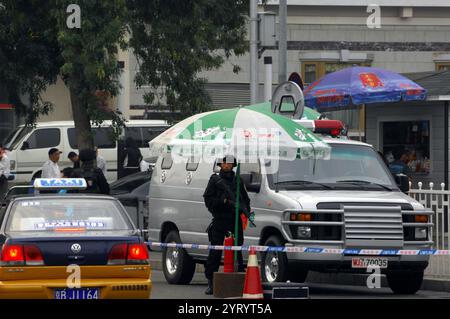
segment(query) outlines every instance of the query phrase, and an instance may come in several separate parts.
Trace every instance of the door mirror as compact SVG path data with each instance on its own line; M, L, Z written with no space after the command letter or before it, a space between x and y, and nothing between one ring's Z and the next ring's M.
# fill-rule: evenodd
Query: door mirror
M248 192L252 192L259 193L261 186L261 182L260 175L257 174L253 172L249 173L245 173L240 175L241 179L245 186Z
M407 175L403 174L396 174L395 177L396 182L400 190L405 193L409 192L409 179Z
M26 150L30 148L29 144L26 140L25 142L23 142L21 149L22 150Z

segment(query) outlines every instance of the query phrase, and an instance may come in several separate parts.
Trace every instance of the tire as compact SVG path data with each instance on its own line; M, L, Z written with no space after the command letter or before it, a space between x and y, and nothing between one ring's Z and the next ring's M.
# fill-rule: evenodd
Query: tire
M176 284L181 285L190 283L193 277L195 272L196 264L193 260L187 253L185 249L179 248L164 248L162 256L162 264L163 272L167 282L170 284ZM181 243L180 237L177 231L173 230L168 233L165 239L165 243Z
M285 282L288 280L289 268L288 261L286 253L276 252L263 252L261 259L261 276L263 282ZM284 240L277 235L273 235L266 240L264 244L266 246L284 246Z
M424 271L422 270L420 271L392 271L387 273L386 276L388 284L392 291L396 294L403 294L408 295L415 294L421 287L423 281Z

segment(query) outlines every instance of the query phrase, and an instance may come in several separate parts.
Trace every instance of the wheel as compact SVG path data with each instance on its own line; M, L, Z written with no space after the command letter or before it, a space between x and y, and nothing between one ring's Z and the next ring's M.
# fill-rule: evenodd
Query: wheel
M163 272L167 282L170 284L189 284L193 277L195 272L196 264L183 248L165 248L163 251L162 260ZM169 232L165 239L165 243L181 243L180 237L177 231L173 231L175 230Z
M286 282L288 279L288 261L286 253L276 252L262 252L261 269L262 282ZM264 246L284 246L284 240L277 235L273 235L268 238L265 242Z
M386 274L388 284L392 291L396 294L415 294L419 290L421 286L423 281L424 271L422 270L420 271L391 271Z

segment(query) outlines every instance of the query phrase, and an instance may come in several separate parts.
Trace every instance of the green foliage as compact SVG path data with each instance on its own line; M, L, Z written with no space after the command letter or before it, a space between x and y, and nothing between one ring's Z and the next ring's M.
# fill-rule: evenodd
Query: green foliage
M149 85L152 89L144 98L147 104L167 104L173 109L180 109L185 116L207 110L210 100L204 89L205 79L197 77L200 71L217 68L233 54L240 55L247 51L246 30L246 16L249 6L249 0L112 0L108 1L92 0L5 0L0 11L0 77L9 95L9 100L16 105L16 110L27 118L27 123L34 123L39 114L51 112L51 104L42 100L41 93L60 76L70 90L73 110L75 103L80 105L81 117L74 113L75 126L87 119L99 123L108 118L113 120L116 137L125 123L117 109L107 113L100 105L105 96L109 98L117 96L120 86L118 80L120 73L117 61L118 48L126 49L128 44L138 59L139 71L134 80L137 86ZM68 4L78 4L81 9L81 28L68 29L66 22L69 15L66 11ZM28 96L31 107L21 101L22 96ZM92 145L92 136L82 138L91 142L81 144ZM90 125L81 128L90 131ZM235 73L240 69L234 66Z
M32 124L40 114L48 114L53 107L50 103L42 100L41 94L48 85L55 83L61 62L60 49L56 40L56 21L48 12L52 6L50 2L35 0L4 0L0 9L0 75L1 83L6 89L9 101L14 104L17 113L25 118L27 124ZM26 96L27 101L23 103L20 96Z
M135 80L137 86L148 85L153 89L144 96L146 104L153 104L157 101L165 98L168 106L174 109L180 109L185 116L207 110L210 103L209 97L204 90L205 79L198 78L198 72L218 68L233 54L239 55L244 54L248 47L245 24L249 6L249 1L198 0L129 0L128 5L130 16L130 26L133 35L130 41L130 45L137 57L140 68Z

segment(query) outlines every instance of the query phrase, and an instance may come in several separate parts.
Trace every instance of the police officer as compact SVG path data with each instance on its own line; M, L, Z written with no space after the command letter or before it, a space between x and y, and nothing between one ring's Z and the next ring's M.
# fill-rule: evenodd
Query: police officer
M229 155L217 162L221 169L219 174L213 174L210 178L209 182L203 196L206 206L213 216L212 222L208 228L208 235L211 245L223 245L224 240L228 233L235 233L235 198L237 187L236 183L237 181L233 168L237 166L236 159ZM205 275L208 280L208 287L204 294L213 294L213 286L212 281L213 277L213 273L218 271L221 262L222 250L210 250L205 268ZM243 184L241 180L239 197L240 203L240 212L245 211L250 212L250 200ZM243 234L242 221L239 215L238 222L238 245L243 245ZM242 252L238 251L238 271L244 271Z
M74 169L71 177L80 177L85 178L87 183L87 187L84 192L88 193L92 193L109 194L110 190L109 185L101 169L95 166L96 152L88 149L83 149L85 150L80 150L79 156L80 162L80 168Z

